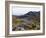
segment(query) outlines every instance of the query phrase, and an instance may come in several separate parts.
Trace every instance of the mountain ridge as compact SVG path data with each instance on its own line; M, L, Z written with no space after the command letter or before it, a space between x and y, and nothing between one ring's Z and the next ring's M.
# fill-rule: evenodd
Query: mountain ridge
M31 11L25 14L20 16L12 15L18 18L25 18L35 16L39 16L40 15L40 11L36 12L37 11Z

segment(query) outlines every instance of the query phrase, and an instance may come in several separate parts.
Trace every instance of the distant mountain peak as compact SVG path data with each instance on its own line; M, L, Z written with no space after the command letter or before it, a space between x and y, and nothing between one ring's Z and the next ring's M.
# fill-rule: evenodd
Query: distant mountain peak
M18 18L24 18L29 17L36 16L40 15L40 11L29 11L29 12L23 15L19 16L14 15Z

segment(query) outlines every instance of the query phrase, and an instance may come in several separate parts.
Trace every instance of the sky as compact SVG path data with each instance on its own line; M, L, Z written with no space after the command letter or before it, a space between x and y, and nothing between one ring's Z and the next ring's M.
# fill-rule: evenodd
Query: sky
M27 8L23 7L19 7L13 6L12 9L12 15L15 15L20 16L25 14L29 12L30 11L40 11L40 8L37 7L36 9L35 7L33 8L29 7L31 8L27 7L29 8L25 7Z

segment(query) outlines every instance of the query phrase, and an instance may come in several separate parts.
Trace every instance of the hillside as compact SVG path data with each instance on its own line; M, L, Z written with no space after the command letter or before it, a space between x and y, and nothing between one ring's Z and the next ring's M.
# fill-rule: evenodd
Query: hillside
M15 31L22 30L39 30L40 28L40 11L36 12L37 11L31 11L26 14L20 16L12 15L12 22L13 26L12 24L13 30L13 31L17 30Z

